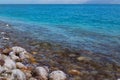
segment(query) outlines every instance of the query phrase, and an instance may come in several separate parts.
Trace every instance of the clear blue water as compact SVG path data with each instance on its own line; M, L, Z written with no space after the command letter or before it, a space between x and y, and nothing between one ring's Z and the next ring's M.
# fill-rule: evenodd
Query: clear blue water
M119 51L120 45L120 5L0 5L0 20L3 20L11 23L15 29L29 32L31 36L40 40L48 41L57 42L64 45L65 44L71 46L69 47L74 47L77 49L84 49L93 51L97 52L106 53L120 53L120 49Z

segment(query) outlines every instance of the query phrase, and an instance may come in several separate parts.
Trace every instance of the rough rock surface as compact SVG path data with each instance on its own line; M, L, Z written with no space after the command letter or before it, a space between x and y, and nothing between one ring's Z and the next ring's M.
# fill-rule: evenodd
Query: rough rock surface
M0 80L48 80L49 78L49 70L47 66L37 66L37 64L34 64L34 67L32 63L31 65L31 61L34 61L34 57L32 57L32 55L27 52L24 48L16 46L17 47L12 47L12 51L11 52L7 51L8 52L3 52L3 54L0 54ZM63 72L59 72L61 73L54 77L58 77L59 78L56 80L61 80L61 79L59 79L60 77L64 80L63 77ZM8 55L5 54L10 54ZM65 73L64 76L65 78ZM18 60L19 59L21 60Z

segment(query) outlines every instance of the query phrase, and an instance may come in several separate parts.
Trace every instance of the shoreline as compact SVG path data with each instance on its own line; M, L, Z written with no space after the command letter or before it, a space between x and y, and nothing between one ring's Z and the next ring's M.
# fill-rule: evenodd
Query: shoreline
M10 47L16 46L20 46L27 50L27 51L31 53L36 60L39 65L43 66L47 66L52 70L57 70L59 69L64 71L68 76L68 80L81 80L79 79L86 80L99 80L104 79L115 80L119 78L120 78L120 66L119 62L120 58L116 59L116 56L115 56L104 54L101 53L101 54L94 53L90 51L84 50L79 50L77 51L73 49L65 48L64 47L57 44L53 44L48 42L41 42L37 40L31 38L28 33L24 33L19 31L14 30L9 24L4 22L0 22L0 42L0 48L4 49ZM74 70L78 71L78 73L76 72L74 72Z

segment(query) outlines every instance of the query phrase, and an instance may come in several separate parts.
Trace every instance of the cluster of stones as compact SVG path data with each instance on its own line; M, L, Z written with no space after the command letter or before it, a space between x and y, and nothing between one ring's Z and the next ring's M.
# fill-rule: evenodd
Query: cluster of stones
M0 51L1 52L0 57L0 80L49 80L47 79L52 80L66 80L66 75L63 71L59 70L53 71L50 72L48 67L46 66L38 66L31 63L35 63L35 61L34 57L23 48L21 47L16 46L11 48L7 48L5 49Z

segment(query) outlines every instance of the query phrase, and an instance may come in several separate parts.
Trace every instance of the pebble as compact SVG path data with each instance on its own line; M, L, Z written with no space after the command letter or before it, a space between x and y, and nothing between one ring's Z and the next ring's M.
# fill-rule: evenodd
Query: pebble
M1 32L2 35L6 34L6 32Z
M14 61L8 57L5 59L5 62L4 67L7 67L5 68L12 70L10 69L15 69L16 67L16 65Z
M88 57L85 57L81 56L76 59L79 61L91 61L92 59Z
M25 52L23 51L27 52L26 51L25 49L21 47L15 46L16 47L12 47L13 52L18 53Z
M18 69L14 69L13 71L12 69L12 75L10 80L17 80L15 79L20 80L26 80L26 76L25 75L22 71Z
M4 40L8 40L11 39L3 36L2 39Z
M51 72L49 76L50 80L66 80L66 74L62 71L59 70Z
M9 55L9 54L11 51L11 49L9 48L7 48L3 50L3 53L7 55Z
M9 24L6 24L6 27L9 27Z
M37 52L32 52L32 54L37 54Z
M21 60L26 59L25 53L23 52L19 53L20 60L21 59L23 59Z
M17 68L22 69L27 69L27 67L23 64L19 62L17 62L16 65Z
M36 67L35 71L37 75L38 75L41 80L48 80L48 75L49 69L46 67Z
M16 56L14 52L10 52L9 55L11 59L15 61L19 60L21 59L17 56Z
M73 69L74 70L70 70L69 73L69 74L74 75L80 75L80 71Z

